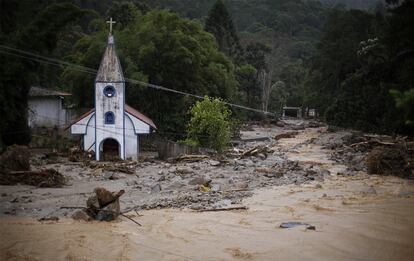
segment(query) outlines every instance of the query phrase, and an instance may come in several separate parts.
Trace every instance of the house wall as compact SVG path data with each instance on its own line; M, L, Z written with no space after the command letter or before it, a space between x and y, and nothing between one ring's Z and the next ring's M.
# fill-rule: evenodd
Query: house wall
M57 97L31 97L28 101L28 124L30 128L37 127L63 127L66 123L66 110L62 108L62 102L61 98Z

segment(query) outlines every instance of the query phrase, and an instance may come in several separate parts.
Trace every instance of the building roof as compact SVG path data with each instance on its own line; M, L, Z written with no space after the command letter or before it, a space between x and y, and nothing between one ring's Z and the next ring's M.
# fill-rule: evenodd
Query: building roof
M31 86L29 92L29 97L38 97L57 96L71 96L72 94L66 92L58 91L53 90L40 87L36 86Z
M101 62L95 81L98 82L123 82L124 78L119 58L116 52L115 47L115 43L113 35L108 35L108 41L107 46L103 55Z
M153 121L148 117L130 106L126 104L125 105L125 111L143 122L147 124L154 129L158 129L157 128ZM77 118L69 124L68 128L72 125L78 122L92 113L96 112L95 111L95 109L91 109Z
M158 129L157 128L153 121L145 115L138 111L132 107L126 104L125 105L125 111L142 121L144 122L150 126L154 129Z

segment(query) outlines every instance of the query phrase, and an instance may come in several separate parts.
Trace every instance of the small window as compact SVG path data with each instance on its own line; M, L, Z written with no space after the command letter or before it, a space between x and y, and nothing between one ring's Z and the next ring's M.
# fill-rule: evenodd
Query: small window
M105 87L103 93L104 91L104 95L107 97L114 97L115 95L115 88L113 86L109 85Z
M104 118L105 116L105 124L114 124L115 122L115 117L113 112L106 112Z

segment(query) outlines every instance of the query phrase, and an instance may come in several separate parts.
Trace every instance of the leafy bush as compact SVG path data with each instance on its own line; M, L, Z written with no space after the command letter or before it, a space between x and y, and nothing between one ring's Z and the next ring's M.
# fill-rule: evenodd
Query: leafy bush
M217 151L221 151L229 144L231 136L231 123L230 118L231 112L222 100L215 98L210 98L206 96L203 101L196 102L190 111L191 117L188 127L188 137L187 139L201 146L216 149Z
M397 90L392 89L390 92L394 99L395 99L397 108L398 108L404 111L405 113L406 124L414 124L414 88L408 90L403 93Z

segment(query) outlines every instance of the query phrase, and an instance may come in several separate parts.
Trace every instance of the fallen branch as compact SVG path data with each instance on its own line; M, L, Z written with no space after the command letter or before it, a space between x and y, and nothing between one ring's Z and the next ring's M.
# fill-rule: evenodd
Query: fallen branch
M204 209L198 210L195 212L215 212L224 211L241 210L248 210L248 207L244 206L241 206L237 207L222 208L210 209Z
M293 132L288 132L282 133L275 135L274 139L277 140L290 138L294 138L294 137L299 134L298 133L297 131L291 131Z
M349 145L349 147L355 147L361 145L366 145L375 143L376 144L388 146L392 146L396 144L397 143L391 142L382 142L378 140L370 140L368 141L360 142Z
M190 162L188 163L201 161L203 160L211 158L207 155L184 155L179 157L178 157L173 160L173 161L178 162Z
M85 207L67 206L63 206L59 208L62 209L81 209L85 210L89 209ZM140 226L143 226L140 223L124 214L124 213L121 212L118 214L126 218ZM105 210L109 212L115 212L113 211ZM141 216L143 215L138 215Z
M130 220L136 224L140 226L142 226L142 225L133 219L127 216L123 213L120 213L120 215Z
M261 153L264 153L262 154L267 155L267 153L273 152L268 146L258 145L248 150L243 153L242 152L241 158L243 158L247 156L255 156Z

